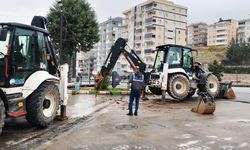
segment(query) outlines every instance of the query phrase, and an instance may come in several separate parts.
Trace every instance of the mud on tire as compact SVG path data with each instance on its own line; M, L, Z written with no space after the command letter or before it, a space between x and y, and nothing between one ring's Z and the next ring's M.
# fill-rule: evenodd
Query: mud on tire
M173 98L178 101L184 100L187 96L189 91L189 80L184 75L180 74L175 74L169 77L168 88L168 94Z
M1 136L3 125L4 127L5 115L5 109L4 104L1 98L0 99L0 134Z
M207 78L205 85L206 90L210 95L214 97L218 96L220 88L220 84L218 79L215 75L211 74L210 74Z
M59 91L57 86L52 82L45 82L39 86L32 94L27 100L27 113L26 118L29 123L34 126L36 126L42 128L46 127L53 122L54 119L56 115L57 111L59 107Z

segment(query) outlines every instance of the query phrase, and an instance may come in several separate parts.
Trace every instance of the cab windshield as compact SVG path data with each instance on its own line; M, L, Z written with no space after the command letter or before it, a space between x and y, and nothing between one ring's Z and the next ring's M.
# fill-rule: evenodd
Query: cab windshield
M0 27L0 86L4 86L6 81L5 72L6 56L8 52L8 47L10 43L11 34L12 32L8 28L1 26Z
M161 49L160 48L157 52L155 63L154 68L158 71L162 71L163 70L164 60L164 56L165 52Z
M1 37L4 35L2 35L5 30L7 32L7 36L5 38L0 38L0 55L4 55L2 56L0 56L1 57L5 57L3 56L7 55L7 52L10 39L11 31L3 28L0 26L0 35Z

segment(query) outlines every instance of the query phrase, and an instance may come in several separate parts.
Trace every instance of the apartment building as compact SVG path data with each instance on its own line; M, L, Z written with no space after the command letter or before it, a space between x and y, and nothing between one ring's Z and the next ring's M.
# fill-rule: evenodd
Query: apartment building
M146 63L153 66L155 55L152 51L155 50L156 46L166 44L171 44L186 45L186 40L187 18L187 7L179 5L167 0L147 0L147 1L127 10L123 12L124 16L123 20L122 33L123 38L128 39L128 44L144 61ZM123 57L121 63L123 71L129 71L130 69L129 65L124 61L127 61Z
M213 24L208 27L208 36L207 34L208 44L206 45L211 46L224 46L229 45L232 40L236 40L237 36L237 29L238 23L236 20L230 19L226 20L220 19L219 22L217 22Z
M187 39L187 43L189 46L196 47L206 47L207 45L207 35L208 25L205 23L199 22L201 23L195 23L188 26L188 29L187 34L188 32Z
M117 39L120 37L121 37L121 33L122 19L121 17L118 17L114 18L110 18L106 21L100 24L99 25L99 31L100 41L95 45L94 49L96 50L97 64L95 70L100 71L101 68L104 63L107 56L112 46L116 40ZM115 67L115 70L117 70L122 67L121 66L119 62L118 62Z
M80 77L83 76L84 70L84 64L83 66L84 62L84 52L80 51L81 52L77 52L76 55L76 77Z
M93 76L94 70L95 72L96 64L96 55L97 51L94 49L88 52L82 52L82 51L77 53L76 56L76 66L75 64L76 72L76 81L85 81L89 80L90 77Z
M92 50L86 53L84 53L84 59L83 66L84 70L83 68L83 73L82 80L85 81L89 81L89 80L94 78L94 76L93 76L95 72L97 61L96 62L97 58L96 55L97 51L96 50Z
M238 42L243 42L250 43L250 19L245 19L247 20L243 20L239 21L238 26Z

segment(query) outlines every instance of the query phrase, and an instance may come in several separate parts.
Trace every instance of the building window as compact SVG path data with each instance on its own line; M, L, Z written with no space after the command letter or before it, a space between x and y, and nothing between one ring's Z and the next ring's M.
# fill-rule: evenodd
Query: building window
M122 68L126 68L128 66L126 64L122 64L121 66Z
M136 54L141 54L141 51L136 51Z
M226 40L217 40L218 43L222 43L226 42Z
M151 54L152 52L152 50L150 49L145 49L144 52L146 54Z
M155 38L155 35L153 34L145 34L145 38Z
M153 19L151 18L149 18L145 20L145 23L151 23Z

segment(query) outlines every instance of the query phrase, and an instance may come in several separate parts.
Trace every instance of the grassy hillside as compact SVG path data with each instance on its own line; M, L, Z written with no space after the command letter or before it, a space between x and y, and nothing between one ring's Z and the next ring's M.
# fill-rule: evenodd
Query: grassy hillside
M193 48L197 50L198 50L198 55L195 54L195 51L194 53L195 61L198 62L203 63L201 64L208 63L209 63L215 60L220 61L224 60L225 58L226 60L226 54L227 48L225 47L217 47L213 46L215 47L198 48Z

